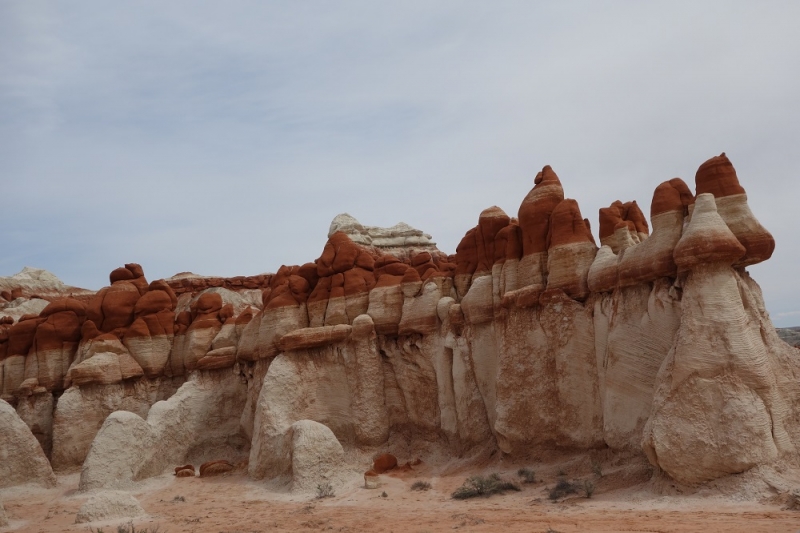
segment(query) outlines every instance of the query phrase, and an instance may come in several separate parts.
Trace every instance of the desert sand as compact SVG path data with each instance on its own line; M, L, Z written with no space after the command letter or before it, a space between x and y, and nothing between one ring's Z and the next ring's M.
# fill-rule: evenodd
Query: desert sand
M78 492L79 472L59 476L57 488L45 489L31 485L19 486L0 492L10 523L3 531L28 532L73 531L117 531L118 526L132 523L137 530L179 533L206 532L327 531L355 532L362 531L414 533L462 530L473 532L726 532L800 532L800 512L781 500L758 502L748 498L749 482L744 477L736 483L698 491L679 487L668 480L653 481L651 469L643 462L605 460L599 477L589 456L580 455L549 462L512 463L495 458L463 468L455 464L434 467L424 462L411 471L383 474L378 489L364 489L362 476L353 472L342 485L335 487L335 496L321 499L312 493L295 494L249 479L243 470L212 478L177 478L168 473L139 483L129 492L138 499L147 514L142 517L76 524L76 514L90 494ZM464 500L452 499L451 494L470 475L496 473L518 484L521 491ZM560 477L573 481L592 480L596 488L591 499L582 493L552 502L547 494ZM525 464L536 471L536 483L521 483L516 471ZM413 491L410 486L421 479L432 484L428 491Z

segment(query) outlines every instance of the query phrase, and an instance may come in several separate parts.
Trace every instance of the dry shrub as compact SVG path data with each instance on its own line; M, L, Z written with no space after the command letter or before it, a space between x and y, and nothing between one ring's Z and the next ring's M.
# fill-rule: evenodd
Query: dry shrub
M489 496L495 494L501 494L508 491L520 491L520 488L515 484L502 480L498 474L494 473L486 477L480 476L473 476L467 479L464 484L453 492L452 497L455 499L465 499L482 496Z

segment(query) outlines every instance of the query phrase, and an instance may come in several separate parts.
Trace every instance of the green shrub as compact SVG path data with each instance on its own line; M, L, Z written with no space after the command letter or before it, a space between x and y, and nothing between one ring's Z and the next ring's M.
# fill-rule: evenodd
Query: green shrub
M481 496L489 496L495 494L500 494L509 491L518 491L521 489L516 485L501 479L498 474L494 473L486 477L480 476L473 476L467 479L462 486L452 493L453 499L466 499Z
M600 463L596 461L592 461L592 470L595 475L600 479L603 475L602 468Z

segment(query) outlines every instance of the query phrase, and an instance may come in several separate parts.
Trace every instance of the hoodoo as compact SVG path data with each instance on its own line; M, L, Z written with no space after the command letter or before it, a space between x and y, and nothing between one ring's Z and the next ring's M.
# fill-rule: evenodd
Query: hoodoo
M325 246L315 261L252 277L210 278L186 273L148 283L142 266L131 262L111 272L108 286L95 293L64 285L47 272L29 269L0 281L0 444L11 453L1 485L34 481L52 485L55 472L81 466L81 489L116 488L184 466L175 475L194 477L194 465L200 465L200 476L227 472L246 462L248 475L300 491L313 490L317 480L337 480L351 451L382 458L388 449L427 450L458 458L496 450L516 459L549 450L608 450L649 459L657 473L686 484L698 484L745 471L800 462L800 352L777 338L759 288L744 267L769 259L776 243L754 216L733 166L724 153L702 164L695 175L695 193L678 177L655 187L648 222L636 201L615 201L599 211L599 250L589 223L552 168L545 165L513 218L496 205L483 210L451 256L440 251L428 234L401 223L391 228L366 227L346 213L333 219ZM377 459L369 479L386 470Z

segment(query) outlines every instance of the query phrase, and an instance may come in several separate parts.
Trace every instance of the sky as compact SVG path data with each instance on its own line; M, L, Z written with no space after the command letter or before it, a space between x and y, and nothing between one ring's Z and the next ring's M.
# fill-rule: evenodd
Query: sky
M0 276L12 275L26 266L48 269L68 284L97 290L108 283L108 272L127 262L139 262L150 280L189 271L204 275L252 275L314 260L321 254L333 216L347 211L365 225L390 226L401 220L432 235L440 249L450 254L484 209L495 204L514 216L540 168L550 163L597 233L597 210L616 200L637 200L647 214L655 186L677 175L694 188L694 172L704 160L725 151L735 166L755 214L777 239L776 251L770 261L748 268L762 288L775 326L800 326L800 243L795 223L800 197L800 31L800 3L792 1L519 1L362 1L80 1L0 0Z

